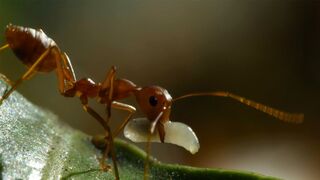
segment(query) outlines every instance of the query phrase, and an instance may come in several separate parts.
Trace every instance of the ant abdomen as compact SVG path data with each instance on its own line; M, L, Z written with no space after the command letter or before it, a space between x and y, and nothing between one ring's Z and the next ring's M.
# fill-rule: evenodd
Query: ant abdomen
M52 47L57 47L56 43L50 38L41 30L36 30L31 28L13 25L9 24L6 28L5 36L8 44L14 53L23 63L29 67L31 67L40 56L47 50ZM43 72L50 72L56 68L56 63L55 59L58 58L59 54L53 51L49 51L49 52L43 61L37 66L36 70Z

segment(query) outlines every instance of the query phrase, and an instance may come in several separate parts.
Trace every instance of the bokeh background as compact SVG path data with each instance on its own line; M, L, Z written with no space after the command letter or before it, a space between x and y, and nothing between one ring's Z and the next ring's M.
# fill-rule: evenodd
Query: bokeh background
M159 85L165 87L174 97L191 92L226 90L286 111L305 113L305 123L297 125L285 123L229 99L214 97L200 97L187 99L174 104L171 117L171 121L181 121L191 126L198 136L201 144L200 150L195 156L174 145L153 144L152 154L161 161L203 167L244 170L292 180L315 180L320 178L320 124L319 120L320 102L320 3L316 1L271 1L203 0L170 0L156 1L152 0L94 1L80 0L76 1L48 0L0 0L0 43L5 44L4 30L6 25L10 23L42 29L57 42L61 49L67 52L71 59L78 78L89 77L98 82L103 80L110 67L115 64L118 68L117 77L127 78L139 85ZM102 128L87 114L82 110L78 99L62 97L58 92L55 73L37 75L18 89L20 92L37 105L50 109L68 124L89 134L97 134L102 132ZM10 51L6 50L0 54L0 72L15 80L24 72L25 68ZM113 111L112 124L114 128L127 114L123 112ZM91 104L103 114L104 107L92 100ZM136 105L132 97L124 102ZM142 113L137 113L135 117L140 117Z

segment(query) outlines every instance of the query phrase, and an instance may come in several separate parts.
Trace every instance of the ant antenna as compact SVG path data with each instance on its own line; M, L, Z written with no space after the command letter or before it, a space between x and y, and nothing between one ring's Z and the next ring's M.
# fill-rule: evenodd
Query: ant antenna
M210 96L227 97L235 100L241 103L260 111L272 116L278 119L286 122L295 123L302 123L304 119L304 114L300 113L290 113L279 110L265 105L251 100L245 98L228 92L222 91L215 91L217 92L213 92L193 93L184 95L173 99L173 102L182 99L190 97L199 96Z

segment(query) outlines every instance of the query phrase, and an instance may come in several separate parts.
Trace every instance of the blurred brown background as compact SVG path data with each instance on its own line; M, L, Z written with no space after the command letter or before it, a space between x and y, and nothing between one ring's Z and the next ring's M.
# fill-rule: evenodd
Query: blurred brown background
M165 87L174 97L191 92L221 90L226 90L286 111L305 113L305 121L302 125L287 124L228 99L214 97L210 98L206 97L192 98L174 104L171 120L183 122L191 126L198 136L201 144L200 152L193 156L181 148L172 145L160 144L153 145L153 155L162 161L204 167L245 170L293 180L315 180L320 178L320 124L319 120L320 100L320 3L315 1L276 1L198 0L168 0L160 1L138 0L110 1L80 1L0 0L0 43L4 44L4 27L9 23L43 29L70 56L78 78L90 77L97 82L103 80L111 65L116 65L118 69L117 76L127 78L142 86L155 84ZM96 134L102 132L102 128L88 115L82 110L78 98L63 98L58 92L55 73L37 76L19 88L20 92L33 102L54 112L70 125L89 134ZM15 80L25 71L24 67L9 50L0 53L0 72ZM125 117L126 113L115 111L113 115L113 126ZM103 107L92 100L93 106L103 113ZM125 102L136 105L133 98Z

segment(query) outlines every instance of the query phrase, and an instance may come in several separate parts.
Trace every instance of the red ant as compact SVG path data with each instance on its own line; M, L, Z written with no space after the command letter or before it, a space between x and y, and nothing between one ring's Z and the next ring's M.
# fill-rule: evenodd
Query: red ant
M38 72L49 72L56 70L58 81L58 88L60 93L66 97L79 97L83 108L87 112L102 125L105 131L105 138L106 146L99 164L103 170L107 170L111 168L105 164L105 160L110 151L114 168L115 178L119 179L116 157L113 147L113 137L117 136L125 127L125 136L134 141L147 141L149 146L150 141L170 142L184 147L193 153L197 152L199 148L198 140L195 134L189 126L181 123L174 123L169 120L172 103L178 100L195 96L213 96L228 97L268 114L283 121L299 123L303 121L303 114L293 114L281 111L228 92L224 92L192 93L172 99L167 90L158 86L153 86L141 87L126 79L121 79L115 78L116 69L113 66L102 83L96 83L88 78L77 80L70 60L66 53L60 50L57 44L40 29L38 30L26 27L17 26L9 24L6 28L5 36L6 38L6 44L0 48L1 51L9 47L18 58L27 66L27 70L17 81L13 82L4 77L0 77L2 79L12 86L6 91L0 100L0 104L24 81L29 79ZM111 116L111 108L129 111L128 115L116 131L112 133L108 124ZM142 111L147 117L143 119L135 119L128 123L132 116L136 112L136 108L130 105L119 102L117 101L134 95ZM96 98L99 103L106 105L107 115L106 119L102 118L96 111L89 106L88 101L89 98ZM146 163L144 177L147 177L148 164ZM147 137L142 131L147 131ZM149 155L147 151L147 160ZM178 131L181 135L177 135Z

